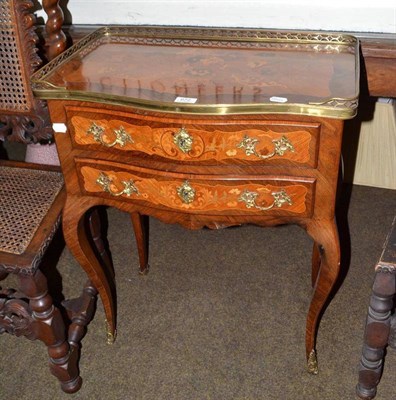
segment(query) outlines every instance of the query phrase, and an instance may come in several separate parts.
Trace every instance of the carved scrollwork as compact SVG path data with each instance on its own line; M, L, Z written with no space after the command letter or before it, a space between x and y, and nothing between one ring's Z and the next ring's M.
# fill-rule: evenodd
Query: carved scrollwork
M32 1L28 0L23 0L25 1L16 2L16 12L20 14L19 22L20 30L20 34L22 37L22 45L29 62L28 64L29 72L32 73L42 64L42 60L40 58L37 54L38 50L37 46L39 39L35 31L35 26L36 20L34 15L31 11L34 6Z
M43 141L47 141L51 139L53 135L52 127L49 118L47 107L43 103L40 113L29 115L8 115L0 116L0 122L4 125L0 125L0 139L2 140L6 139L12 141L16 141L28 144L29 143L35 143Z
M17 336L24 336L31 340L36 339L32 325L33 320L28 303L23 299L18 297L18 292L8 289L0 291L0 333L8 333Z

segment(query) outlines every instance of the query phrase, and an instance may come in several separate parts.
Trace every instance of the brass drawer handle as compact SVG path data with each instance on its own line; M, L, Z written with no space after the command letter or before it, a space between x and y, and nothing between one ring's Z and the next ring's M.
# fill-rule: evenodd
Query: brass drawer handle
M183 153L187 153L191 151L194 139L193 138L183 126L174 136L173 140L174 142L177 146Z
M100 185L103 189L103 191L110 194L111 195L116 197L124 194L128 196L135 194L139 195L139 191L135 185L133 180L125 181L121 181L121 182L124 186L124 188L120 191L116 192L111 189L111 186L113 183L112 179L106 174L103 172L101 172L98 177L96 181L96 183Z
M177 188L177 193L178 195L184 203L189 204L193 202L194 201L196 192L194 188L191 187L188 181L189 180L185 180L181 186Z
M125 130L123 126L120 126L119 129L114 129L113 132L116 137L114 141L110 143L103 141L103 135L106 129L99 125L93 122L89 128L86 133L93 135L95 141L101 144L106 147L112 147L118 144L122 147L128 143L135 143L129 133Z
M287 203L291 206L293 204L289 196L283 188L280 192L272 192L271 194L274 199L273 203L266 207L262 207L256 204L256 200L259 195L259 193L246 190L242 193L238 199L238 201L246 203L246 208L256 208L262 211L270 210L275 207L281 208L283 204Z
M295 151L294 147L290 141L288 140L286 136L282 136L280 139L271 141L274 143L274 150L271 154L263 155L259 154L256 150L256 146L259 142L259 140L254 138L250 138L249 136L245 135L243 139L236 147L239 148L245 149L245 153L247 156L254 155L262 159L267 159L271 158L276 155L283 156L286 151L294 152Z

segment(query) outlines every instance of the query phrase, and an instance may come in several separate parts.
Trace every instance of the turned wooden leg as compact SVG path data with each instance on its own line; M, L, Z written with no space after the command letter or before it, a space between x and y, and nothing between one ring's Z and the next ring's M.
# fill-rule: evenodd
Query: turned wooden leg
M142 215L138 213L132 213L131 216L138 252L140 269L139 274L143 275L147 274L149 270L148 257L148 246L149 224L149 220L148 216Z
M89 226L93 241L98 252L99 257L104 263L107 269L112 273L113 277L115 276L113 264L107 247L106 242L103 237L102 220L104 217L103 215L97 207L96 207L89 211L88 218Z
M359 371L359 379L356 391L359 397L367 400L375 397L382 372L383 364L384 350L387 345L390 332L391 320L391 313L393 306L393 299L395 292L395 276L396 270L382 267L377 267L375 278L372 291L366 324L362 354Z
M21 290L29 300L29 306L31 314L30 327L23 334L30 339L38 339L42 341L46 344L49 356L51 373L59 379L62 390L68 393L74 393L80 389L82 381L79 375L78 366L78 358L77 353L70 348L65 336L65 327L63 319L60 312L53 304L51 296L48 293L46 279L39 269L34 276L17 275Z
M396 349L396 316L394 313L391 317L391 323L389 336L388 340L388 344L392 349Z
M313 244L312 258L312 262L311 281L312 287L315 287L320 268L321 258L319 245L316 243Z
M315 345L320 316L330 296L332 289L338 278L340 267L340 248L338 234L335 220L329 221L318 221L312 220L307 227L307 231L321 250L321 260L319 272L315 283L314 290L307 318L306 331L306 350L308 371L314 374L318 374L318 369Z
M84 286L83 291L80 297L73 299L63 301L62 304L65 308L71 321L68 331L68 341L71 346L79 350L80 346L80 343L86 332L86 327L92 319L95 311L96 299L98 292L89 279Z
M63 230L65 241L70 251L87 274L94 286L98 291L102 301L106 317L108 343L112 343L115 339L116 333L116 295L114 279L108 275L97 258L88 238L85 228L84 219L85 212L94 205L89 199L74 198L70 195L67 199L63 212Z

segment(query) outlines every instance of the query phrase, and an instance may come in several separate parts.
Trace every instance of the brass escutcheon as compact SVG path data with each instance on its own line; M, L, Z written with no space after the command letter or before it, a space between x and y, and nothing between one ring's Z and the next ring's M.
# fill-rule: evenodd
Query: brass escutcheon
M177 193L181 199L184 203L189 204L193 202L195 198L195 189L192 188L189 183L187 179L181 186L177 188Z
M275 207L281 208L283 204L287 203L291 206L293 204L289 196L283 188L280 192L272 192L271 194L274 199L273 203L266 207L263 207L256 204L256 200L260 193L246 190L242 193L238 199L239 202L243 202L246 204L246 208L255 208L264 211L269 210Z
M131 196L133 194L139 195L139 191L135 185L133 180L125 181L121 181L121 182L124 186L124 188L120 191L116 192L111 190L111 186L113 183L112 179L105 173L101 171L96 181L96 183L100 185L102 187L104 192L108 193L113 196L120 196L124 194L127 196Z
M183 126L174 136L173 140L174 142L183 153L187 153L192 150L193 138Z
M95 141L101 144L106 147L114 147L117 143L120 147L124 147L128 143L135 143L129 133L125 130L123 126L120 126L119 129L114 129L113 132L116 137L114 141L109 143L103 140L103 136L105 132L105 128L99 125L94 122L93 121L86 133L88 134L92 134Z
M245 153L247 156L254 155L261 159L268 159L273 157L276 155L283 156L286 151L294 152L295 151L294 147L291 142L287 138L284 134L280 139L271 141L274 143L274 150L271 154L263 155L259 154L256 150L256 146L259 142L259 140L255 138L250 138L249 136L245 135L243 139L236 147L239 148L245 149Z

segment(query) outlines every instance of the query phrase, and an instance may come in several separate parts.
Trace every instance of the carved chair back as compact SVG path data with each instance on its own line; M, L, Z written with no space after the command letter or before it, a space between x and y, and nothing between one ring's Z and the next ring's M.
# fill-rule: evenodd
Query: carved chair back
M0 5L0 134L0 140L12 140L27 143L34 143L49 140L52 136L52 129L50 124L48 111L45 103L34 98L30 85L30 75L43 63L37 54L38 37L35 32L35 17L31 12L33 5L32 0L1 0ZM49 17L46 24L46 28L49 45L48 53L52 57L63 51L66 45L66 40L61 28L63 20L63 15L57 0L43 0L43 6Z

